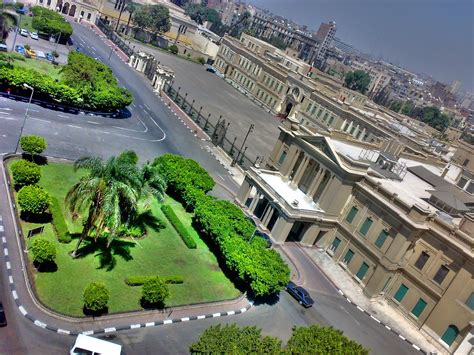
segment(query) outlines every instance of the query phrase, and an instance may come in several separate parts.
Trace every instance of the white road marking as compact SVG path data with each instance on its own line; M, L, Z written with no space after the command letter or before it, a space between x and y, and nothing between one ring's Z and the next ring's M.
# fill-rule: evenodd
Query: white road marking
M88 123L97 125L101 124L99 122L89 121L87 121Z
M155 326L155 322L149 322L145 324L145 327L151 327Z
M24 316L28 313L23 306L20 306L18 307L20 311L23 315Z
M241 311L241 313L243 313L247 311L247 309L246 308L242 308Z
M15 300L18 299L18 295L16 290L12 290L12 293L13 297Z
M227 315L234 315L235 313L235 311L231 311L227 312Z
M81 129L83 128L79 126L73 125L68 124L69 127Z
M181 320L182 322L186 322L190 320L190 318L188 317L185 317L181 318Z
M2 237L2 243L6 243L6 238L4 237ZM0 226L0 232L3 232L3 226Z
M403 340L406 340L406 338L399 334L398 336Z
M215 319L215 317L220 317L221 315L221 313L215 313L212 315Z
M94 331L92 330L88 331L81 332L83 333L81 334L88 335L93 335L94 333Z
M13 110L10 108L0 108L0 110L11 111Z
M109 327L111 328L106 328L104 329L104 333L115 332L116 330L116 328L114 327Z
M0 110L0 114L5 115L11 115L7 112L1 112Z
M13 278L10 274L9 279L9 283L12 284L14 283Z
M36 321L35 319L34 324L42 328L46 328L46 324L37 320Z
M38 121L44 122L51 123L51 121L43 119L31 117L30 117L27 119Z
M7 261L6 264L7 270L10 270L11 269L11 265L9 261Z
M198 320L205 319L205 316L203 315L199 315L201 316L197 316L197 318Z
M139 324L132 324L134 325L130 325L130 329L137 329L141 327L141 325Z
M70 331L68 330L64 330L60 328L58 328L57 331L57 333L62 334L64 334L69 335L70 333Z
M8 256L8 249L6 248L4 248L4 255L7 256Z
M163 322L164 326L166 324L172 324L172 320L164 320Z
M145 107L150 111L152 111L150 107L148 105L144 104Z
M60 114L57 114L58 117L66 118L70 118L68 116Z

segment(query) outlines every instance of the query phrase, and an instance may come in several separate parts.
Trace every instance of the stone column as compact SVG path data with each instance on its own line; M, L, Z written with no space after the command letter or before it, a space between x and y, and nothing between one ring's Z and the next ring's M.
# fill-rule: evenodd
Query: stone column
M356 127L356 128L353 133L352 135L354 138L357 137L357 133L359 132L359 127L360 127L358 123Z
M245 178L242 184L239 189L236 199L243 205L244 205L248 197L251 190L252 186L248 180L246 179Z
M352 130L353 125L353 121L350 121L349 125L345 131L349 133L350 133L351 128Z
M310 159L310 157L305 154L299 167L292 180L292 184L296 186L298 185L300 180L304 173L309 163Z
M251 203L248 209L250 213L251 214L253 215L255 209L259 200L260 200L260 196L261 194L257 191L254 198Z
M283 244L287 238L293 226L294 222L286 220L283 215L280 215L277 220L272 231L271 235L273 240L278 244Z
M303 245L312 246L314 243L321 229L320 229L319 225L315 224L311 224L307 229L303 235L301 242Z
M342 124L339 128L340 130L344 130L345 128L345 126L347 121L348 120L344 119Z
M297 160L299 153L299 151L296 145L291 145L289 149L288 153L284 161L280 170L281 173L283 177L288 177L291 172L292 169Z
M321 176L325 170L320 163L319 168L319 169L316 175L310 185L307 192L307 196L311 197L314 194L319 182Z
M366 128L365 126L362 130L360 137L360 140L363 141L364 141L364 137L366 133Z
M314 190L310 195L311 198L314 198L314 196L323 180L325 175L328 170L326 169L322 169L322 171L314 187Z
M267 210L261 220L262 224L266 227L267 227L268 223L272 216L274 212L274 210L273 206L270 205L272 204L268 204Z

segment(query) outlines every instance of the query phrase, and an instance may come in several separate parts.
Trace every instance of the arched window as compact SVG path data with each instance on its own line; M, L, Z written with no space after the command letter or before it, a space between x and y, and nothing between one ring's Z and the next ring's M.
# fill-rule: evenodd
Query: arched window
M454 325L449 325L441 338L443 342L444 342L450 346L452 345L459 333L459 329Z

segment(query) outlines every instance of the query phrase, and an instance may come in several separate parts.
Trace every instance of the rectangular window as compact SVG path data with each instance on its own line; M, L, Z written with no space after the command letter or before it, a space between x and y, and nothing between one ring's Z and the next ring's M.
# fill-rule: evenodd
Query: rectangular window
M366 236L370 228L373 223L372 219L369 216L364 222L361 227L359 231L362 235Z
M425 308L427 304L422 298L420 298L414 307L411 312L414 316L418 318L421 315Z
M415 267L419 269L420 270L422 270L429 258L430 257L429 254L423 251L420 255L415 263Z
M307 107L306 112L309 112L311 109L313 105L312 103L309 103Z
M354 253L350 248L345 255L343 259L343 263L346 265L348 265L352 259L354 255Z
M334 120L334 116L331 116L329 120L328 125L331 125L332 124Z
M474 292L473 293L472 292L466 301L465 304L472 310L474 310Z
M375 244L378 248L382 248L382 247L386 240L389 234L387 230L382 230L379 235L375 242Z
M317 117L320 117L323 111L324 110L320 109L317 115Z
M341 242L341 240L340 239L336 237L333 241L330 247L330 250L333 252L335 252L339 246Z
M356 275L356 276L359 280L363 280L364 277L369 268L369 265L367 263L363 262L360 267Z
M358 212L358 208L357 208L354 206L353 206L346 217L346 221L349 223L352 223L354 219Z
M433 279L436 283L440 284L442 283L449 272L449 270L446 266L442 265L438 270Z
M394 298L396 301L401 302L405 296L409 289L406 285L402 284L401 284L397 292L395 293Z

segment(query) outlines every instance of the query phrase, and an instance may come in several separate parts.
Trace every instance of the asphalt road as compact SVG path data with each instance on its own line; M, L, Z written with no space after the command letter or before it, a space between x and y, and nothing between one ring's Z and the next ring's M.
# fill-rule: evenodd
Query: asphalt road
M206 71L204 66L145 45L133 41L135 47L154 55L160 63L174 70L176 75L174 86L176 88L181 87L180 94L188 93L188 100L196 100L195 107L203 106L203 112L211 114L215 123L221 114L226 121L231 123L229 129L227 137L232 141L237 135L237 143L239 147L250 125L255 124L254 132L248 137L251 142L248 146L248 155L252 161L258 156L264 156L268 157L279 134L278 126L280 121L257 105L225 81L214 74Z
M230 179L223 168L205 151L201 148L203 143L199 141L172 115L151 90L148 81L113 55L110 64L121 84L131 90L135 97L134 105L130 109L133 117L121 120L92 116L70 114L33 105L23 134L43 134L49 142L48 154L72 159L88 154L107 157L126 149L134 149L145 161L165 152L180 153L197 160L216 176L220 176L230 186ZM303 253L289 245L290 250L301 266L306 286L317 301L312 309L305 310L285 292L275 305L259 305L244 314L226 318L212 319L175 324L153 328L119 332L110 338L123 345L126 354L171 353L186 353L189 346L209 324L235 322L242 325L255 325L263 329L264 334L274 335L286 340L290 337L292 325L307 325L315 323L334 326L344 331L347 335L371 349L374 354L402 354L415 353L414 349L352 306L340 296L319 270L315 268ZM0 354L48 354L65 353L73 343L74 338L53 333L35 326L28 320L22 317L12 301L3 267L0 273L0 298L4 303L9 321L8 327L0 329ZM0 99L0 153L14 150L26 104L8 99ZM75 37L85 52L106 61L110 51L91 31L74 23Z

